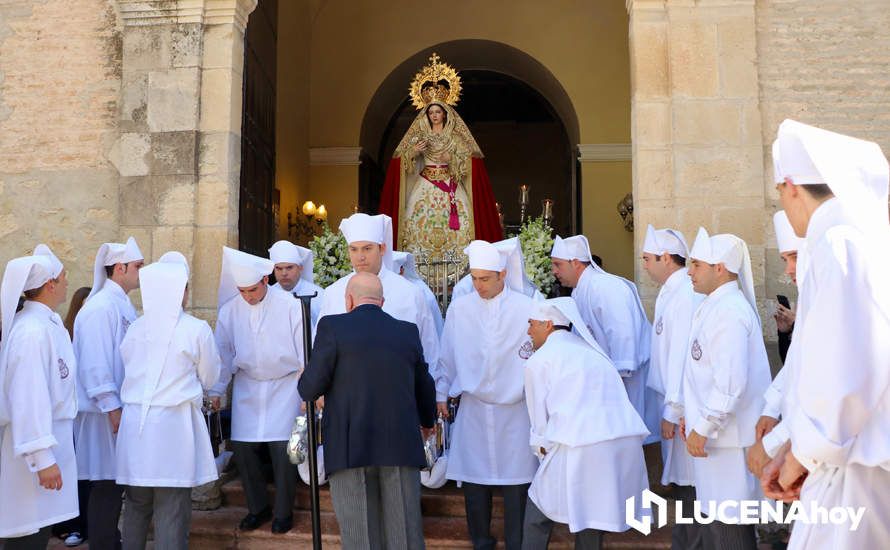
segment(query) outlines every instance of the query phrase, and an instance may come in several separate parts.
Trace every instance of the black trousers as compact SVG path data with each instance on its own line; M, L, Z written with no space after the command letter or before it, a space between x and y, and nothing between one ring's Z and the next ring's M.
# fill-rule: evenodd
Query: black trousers
M44 550L47 548L51 534L52 526L47 526L42 528L36 533L29 535L5 540L1 546L5 550Z
M296 487L297 467L290 462L286 452L287 441L278 441L262 443L232 441L234 458L244 489L250 514L257 514L269 507L269 499L266 487L266 481L260 451L264 445L268 445L276 492L273 514L276 519L285 519L292 516Z
M671 536L671 547L692 550L705 550L703 536L704 526L696 523L691 524L676 524L672 527ZM684 515L690 516L693 509L696 494L694 486L686 486L674 485L674 493L676 500L682 503Z
M78 490L79 516L57 524L52 527L52 534L55 536L67 535L76 532L80 533L81 538L88 539L88 523L87 519L88 513L88 505L91 483L89 480L78 480Z
M498 487L502 490L504 505L504 542L507 550L521 550L523 525L529 484L497 486L485 485L463 482L462 484L465 500L465 504L469 534L475 550L494 550L497 541L491 534L490 526L492 511L492 500L493 490Z
M547 550L551 534L555 522L546 517L530 499L527 505L522 544L523 550ZM585 529L575 534L575 550L601 550L603 541L603 531L594 529ZM686 548L671 546L675 548Z
M124 487L119 485L113 480L98 480L90 482L90 495L88 503L87 519L89 528L89 550L119 550L121 546L121 536L118 525L122 507Z
M749 525L727 524L717 521L713 521L712 523L701 526L703 547L708 549L719 550L756 550L757 546L755 530L755 525Z

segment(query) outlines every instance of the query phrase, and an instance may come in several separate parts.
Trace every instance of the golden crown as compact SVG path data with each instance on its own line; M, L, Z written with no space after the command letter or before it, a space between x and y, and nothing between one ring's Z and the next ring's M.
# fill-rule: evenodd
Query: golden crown
M419 110L425 108L430 102L437 100L452 106L456 105L460 98L461 82L456 70L446 63L440 61L440 57L434 52L429 59L430 63L422 68L415 76L410 86L410 95L413 105Z

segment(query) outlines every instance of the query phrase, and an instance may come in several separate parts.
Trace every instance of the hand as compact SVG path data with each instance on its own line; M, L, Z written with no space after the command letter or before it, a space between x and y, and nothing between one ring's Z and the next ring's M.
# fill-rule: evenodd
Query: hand
M790 448L786 453L784 463L780 469L778 481L780 485L784 490L794 492L795 498L799 498L800 490L809 472L796 458Z
M764 415L759 418L759 419L755 427L756 440L759 442L763 437L772 431L779 421L772 417Z
M216 412L220 410L221 406L221 400L220 396L214 396L210 398L210 405L211 411Z
M707 441L707 438L699 434L693 430L687 437L686 442L688 451L691 456L700 458L703 457L707 457L708 455L705 451L705 445Z
M775 316L778 331L781 332L786 333L791 331L796 317L795 311L785 307L781 304L777 304L777 310Z
M661 423L661 435L664 440L671 440L675 437L676 424L662 418Z
M799 491L789 491L782 488L779 482L780 471L786 459L786 455L790 449L790 441L780 449L775 458L765 465L760 476L761 487L765 496L772 499L789 503L798 498L799 498Z
M764 448L762 441L759 438L754 445L748 449L746 459L748 470L755 476L760 478L764 468L771 460Z
M429 438L435 434L435 427L430 428L426 428L422 426L420 428L422 439L425 441Z
M448 407L446 402L437 402L436 406L437 412L437 416L444 419L448 419L449 415Z
M58 464L54 464L37 472L40 486L48 490L60 490L63 484L61 472Z
M685 417L681 417L679 421L678 429L679 429L681 439L683 442L687 442L686 430Z
M122 408L117 408L107 413L109 421L111 425L113 434L117 434L119 429L122 413Z
M428 146L428 144L426 140L422 140L414 145L413 149L415 153L420 153L426 150Z
M315 401L315 409L317 413L323 410L324 406L324 399L325 398L321 397ZM302 400L300 410L301 414L305 414L307 409L306 402Z

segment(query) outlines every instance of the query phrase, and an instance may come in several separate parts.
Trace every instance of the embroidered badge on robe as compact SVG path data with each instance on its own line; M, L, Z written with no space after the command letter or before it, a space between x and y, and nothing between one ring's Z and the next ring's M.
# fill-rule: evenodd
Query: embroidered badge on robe
M519 356L523 359L528 359L533 355L534 351L533 343L530 340L523 343L518 352Z
M661 335L663 331L663 319L659 318L656 325L655 329L657 335Z
M125 333L128 329L131 323L130 322L127 318L123 317L121 319L121 324Z
M700 345L697 339L695 339L691 347L691 355L693 359L697 361L701 359L702 355L702 350Z
M58 366L60 374L61 379L65 379L69 376L70 372L68 367L63 359L59 357L58 362Z

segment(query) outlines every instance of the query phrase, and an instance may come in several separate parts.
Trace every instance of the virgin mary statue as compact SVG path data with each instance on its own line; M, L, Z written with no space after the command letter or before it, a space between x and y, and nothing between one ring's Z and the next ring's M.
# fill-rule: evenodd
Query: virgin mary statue
M397 147L388 167L379 210L393 219L398 249L415 253L426 252L434 260L442 259L448 252L460 253L473 239L480 239L495 242L503 238L493 195L480 148L464 122L453 107L459 99L460 80L455 70L433 54L429 64L416 75L411 85L411 99L419 112Z

